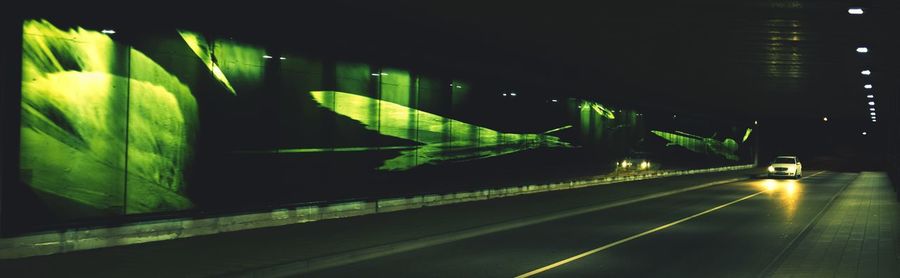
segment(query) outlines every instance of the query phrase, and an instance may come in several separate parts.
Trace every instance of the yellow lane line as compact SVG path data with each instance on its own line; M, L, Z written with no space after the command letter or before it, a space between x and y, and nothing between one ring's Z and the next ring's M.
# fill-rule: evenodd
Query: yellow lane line
M530 277L535 275L560 266L593 254L616 246L652 233L662 230L687 221L723 208L728 206L751 198L766 192L766 189L730 202L684 218L678 220L652 229L617 241L588 251L554 263L531 271L517 276L515 278L521 278ZM806 177L800 179L803 179L815 176L824 172L825 171L821 171Z

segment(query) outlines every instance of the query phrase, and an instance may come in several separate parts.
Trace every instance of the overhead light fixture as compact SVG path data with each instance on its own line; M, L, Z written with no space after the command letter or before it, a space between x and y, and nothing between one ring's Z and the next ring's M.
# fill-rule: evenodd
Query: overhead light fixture
M502 96L505 96L503 97L507 96L507 93L502 93Z
M754 121L754 125L758 125L758 121Z
M867 76L871 74L871 71L869 70L864 70L860 72L862 73L860 74Z
M870 84L865 84L864 87L866 89L871 89L874 87Z
M871 106L874 106L875 104L875 102L873 101L871 101L867 103Z
M463 87L459 85L454 86L459 89L460 89Z
M115 30L107 29L103 29L101 32L101 33L106 34L115 34L116 32Z
M873 107L868 109L871 111L875 111L875 108Z
M371 76L380 76L380 74L376 73L371 73Z
M867 132L863 131L862 134L862 135L866 136L864 135L867 135Z
M868 52L868 48L866 47L859 47L855 50L859 53L866 53Z
M872 94L868 95L867 94L867 98L871 98L870 99L874 98L874 95L870 95Z
M286 60L286 57L279 57L280 60Z
M871 112L870 115L874 116L877 114L875 112Z
M860 15L864 14L864 10L861 8L849 8L848 11L849 14L854 15Z
M517 94L513 92L509 94L511 95L509 96L517 96Z
M262 58L267 59L272 59L273 57L269 55L263 55Z
M828 121L828 118L827 117L823 117L823 121L826 122Z
M555 103L558 102L558 101L559 100L555 99L550 100Z

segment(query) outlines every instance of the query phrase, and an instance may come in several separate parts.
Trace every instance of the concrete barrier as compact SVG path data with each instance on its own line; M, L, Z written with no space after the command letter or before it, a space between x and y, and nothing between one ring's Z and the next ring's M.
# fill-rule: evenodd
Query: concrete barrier
M313 205L290 208L281 208L266 212L196 219L179 218L135 223L113 227L87 228L75 228L0 239L0 259L18 258L100 248L183 238L250 229L261 228L356 216L459 203L509 197L521 195L631 181L693 174L750 169L755 165L742 165L695 170L663 171L631 176L600 177L566 182L488 189L483 189L445 194L430 194L417 196L343 202L324 205Z

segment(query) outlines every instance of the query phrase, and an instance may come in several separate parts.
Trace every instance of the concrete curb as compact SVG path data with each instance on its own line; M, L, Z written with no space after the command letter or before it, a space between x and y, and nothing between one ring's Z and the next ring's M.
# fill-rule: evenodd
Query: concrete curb
M76 228L60 231L6 238L0 238L0 259L9 259L60 253L183 238L227 232L285 225L395 211L507 197L551 191L563 190L630 181L705 173L740 170L753 168L755 165L741 165L715 168L658 172L641 175L597 178L568 182L489 189L443 194L432 194L398 198L390 198L362 201L353 201L324 205L314 205L291 208L283 208L267 212L199 219L175 219L133 223L116 227L86 228Z
M400 242L395 242L333 255L313 258L241 271L225 275L225 277L291 277L301 274L389 255L461 240L474 237L546 222L578 215L635 203L714 186L744 180L748 178L733 178L689 187L651 194L613 202L568 210L551 214L510 221L453 232Z

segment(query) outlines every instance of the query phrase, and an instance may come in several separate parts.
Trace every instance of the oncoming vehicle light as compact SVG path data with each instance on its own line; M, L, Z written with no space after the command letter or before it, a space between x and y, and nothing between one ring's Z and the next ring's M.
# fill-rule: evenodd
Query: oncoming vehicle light
M640 169L644 170L650 168L650 162L644 161L640 163Z

